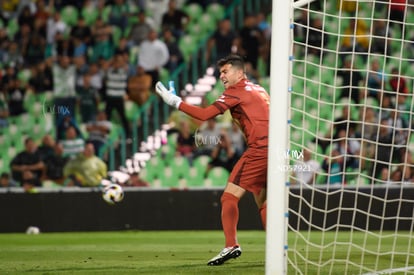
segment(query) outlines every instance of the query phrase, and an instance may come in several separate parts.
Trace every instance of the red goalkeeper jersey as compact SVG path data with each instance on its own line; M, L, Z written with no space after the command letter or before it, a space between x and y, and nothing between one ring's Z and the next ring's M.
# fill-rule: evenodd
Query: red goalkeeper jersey
M268 144L269 109L269 104L270 98L265 89L258 85L252 83L245 79L225 90L221 96L210 106L206 108L202 108L190 105L185 103L181 103L179 109L184 112L200 120L206 120L224 112L229 109L234 120L236 120L244 133L249 147L254 148L267 148Z

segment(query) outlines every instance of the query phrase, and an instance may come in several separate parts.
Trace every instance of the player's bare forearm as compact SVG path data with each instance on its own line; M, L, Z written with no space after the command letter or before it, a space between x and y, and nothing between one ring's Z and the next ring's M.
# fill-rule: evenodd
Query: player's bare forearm
M221 114L220 110L216 107L214 105L210 105L210 106L204 108L188 104L184 102L182 102L179 107L179 110L191 116L196 119L204 121L217 116L217 115Z

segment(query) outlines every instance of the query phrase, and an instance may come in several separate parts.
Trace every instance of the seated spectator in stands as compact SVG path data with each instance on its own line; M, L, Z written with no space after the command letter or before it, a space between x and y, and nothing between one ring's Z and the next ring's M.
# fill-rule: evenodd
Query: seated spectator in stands
M70 127L74 127L76 132L77 136L82 136L82 134L76 121L71 115L65 115L67 116L62 116L60 120L58 121L57 126L56 132L57 134L56 140L60 140L65 138L66 130Z
M166 45L168 49L169 54L169 58L167 63L164 67L171 73L183 62L183 55L179 47L176 39L173 35L172 31L170 29L166 29L163 33L163 40Z
M322 167L328 174L327 180L326 184L344 184L346 183L345 174L344 156L340 152L336 150L332 150L330 153L330 156L326 157L322 163Z
M89 187L100 186L101 180L107 177L107 165L100 158L95 155L94 147L92 143L87 143L84 148L84 151L66 164L64 168L64 176L70 179L69 185L73 185L83 187Z
M90 121L86 124L86 129L89 134L88 140L87 141L88 143L92 143L94 146L95 151L98 156L100 155L100 151L103 145L108 142L108 137L111 131L112 127L112 123L108 120L105 112L103 111L99 111L96 117L96 120Z
M195 149L195 143L194 134L191 130L190 127L190 123L186 120L182 120L179 126L177 140L176 155L185 157L189 159L190 163L193 157L193 153Z
M393 67L391 71L391 77L389 80L389 82L390 86L395 93L405 94L409 93L408 92L407 82L403 75L400 74L398 69L397 67Z
M96 116L99 103L99 93L96 89L91 86L91 77L89 74L85 74L83 77L82 85L77 88L77 99L82 121L84 123L94 120Z
M387 80L386 76L382 70L381 71L380 63L378 59L372 59L369 70L367 76L368 96L372 97L378 100L379 103L380 101L381 103L383 94L382 91Z
M142 179L140 177L138 172L134 172L130 174L130 178L124 183L124 186L133 187L149 187L150 185L149 183Z
M377 138L376 139L375 147L372 155L368 157L374 160L371 165L372 176L376 178L380 177L383 169L391 170L392 155L393 145L392 147L393 141L392 135L391 133L388 119L382 118Z
M170 29L175 37L178 39L183 35L190 18L189 17L185 12L177 8L177 5L176 0L170 0L168 4L168 8L167 12L163 14L162 19L161 26L163 31L167 29Z
M201 125L200 129L196 131L195 136L195 140L197 147L195 152L195 156L205 155L210 156L213 150L219 142L221 131L221 127L217 123L216 119L213 118L208 120Z
M55 141L53 137L49 134L47 134L43 136L41 144L38 146L37 151L39 154L42 161L45 161L45 159L54 154L55 148Z
M323 23L321 18L315 17L311 22L311 26L309 29L308 38L308 42L309 46L305 48L309 49L307 53L315 55L319 57L321 53L321 49L323 49L328 43L328 35L324 34Z
M152 86L152 79L151 75L147 74L143 68L143 67L138 66L136 70L136 75L129 78L128 81L128 96L130 100L131 100L140 106L144 104L148 99L150 95Z
M59 10L54 10L53 15L49 16L49 18L46 23L47 25L46 30L47 28L46 40L48 45L51 45L56 46L55 43L56 35L65 33L68 27L68 26L62 19Z
M303 151L303 158L296 160L292 168L292 178L294 183L305 184L311 185L315 183L316 174L322 170L321 164L316 160L312 158L312 153L309 149L305 148Z
M246 148L246 144L245 137L240 129L239 125L234 121L233 121L229 130L228 135L231 141L232 147L234 148L235 152L235 158L237 159L242 155Z
M16 186L16 182L15 182L11 179L10 174L6 172L2 172L0 176L0 188L14 187Z
M26 91L25 89L20 87L20 81L17 79L12 79L14 80L10 80L7 91L9 114L11 116L18 116L24 113L26 113L26 110L24 106L24 99Z
M342 78L342 85L341 98L352 99L354 103L359 103L361 98L362 98L362 94L359 89L360 85L360 82L364 79L360 71L356 70L355 66L352 65L356 64L352 62L352 57L348 56L350 57L345 58L342 68L339 69L337 75Z
M31 66L35 65L44 61L45 57L46 46L46 42L44 38L39 34L34 33L30 37L27 47L23 53L24 57L24 62L26 66Z
M36 94L38 94L53 90L53 76L51 68L47 65L47 62L41 62L36 65L32 67L31 74L28 84L29 89L33 91Z
M390 39L392 36L392 30L389 28L387 28L387 20L380 19L378 20L373 20L373 36L371 44L371 49L372 53L376 53L384 55L390 55L391 52Z
M56 143L54 146L54 150L53 154L48 156L44 161L45 165L44 176L43 175L44 180L48 181L48 180L52 181L57 184L62 185L63 185L65 179L63 171L66 164L69 160L69 158L64 156L63 153L63 145L60 143Z
M21 69L24 63L24 58L21 51L20 51L18 43L14 41L11 41L8 45L7 51L3 54L3 58L2 63L16 68L17 69Z
M237 160L235 158L235 151L231 143L231 141L227 134L228 133L223 132L219 137L219 141L213 149L211 153L211 159L205 172L206 177L208 173L213 167L222 167L230 172Z
M110 25L113 25L118 27L123 31L127 28L128 24L128 20L130 12L128 3L124 0L114 0L110 10L109 15L108 21Z
M23 182L23 173L28 171L33 173L36 178L40 179L42 175L44 167L44 163L43 163L37 150L37 147L33 139L29 137L25 139L24 143L25 147L24 151L19 153L11 160L10 165L13 180L18 181L21 185Z
M4 92L0 90L0 128L7 127L8 125L9 110L7 102L5 98L5 96Z
M88 64L89 66L88 73L90 77L90 85L95 89L100 92L102 92L103 84L103 76L104 74L102 69L100 69L98 63L94 62L89 62Z
M59 140L59 141L63 146L63 154L65 157L69 157L70 159L74 159L77 155L83 151L84 151L85 142L84 142L83 138L78 135L77 136L76 129L72 126L71 126L66 129L65 136L64 138Z
M26 192L35 192L36 189L34 188L38 187L42 187L42 183L40 177L38 177L38 175L31 171L27 170L23 171L22 179L22 183L21 185L25 191Z
M151 18L147 17L145 11L141 9L138 13L138 22L134 23L131 27L130 31L128 35L128 45L131 47L140 45L142 41L144 41L147 37L149 33L154 27L154 22L152 22Z
M90 27L86 24L85 19L83 16L79 16L78 19L77 24L71 28L70 35L71 37L79 40L82 44L87 45L91 42L91 38L92 32Z
M369 29L363 19L357 19L351 18L348 25L344 31L344 35L341 42L342 61L354 51L361 54L359 55L365 60L366 60L369 43Z

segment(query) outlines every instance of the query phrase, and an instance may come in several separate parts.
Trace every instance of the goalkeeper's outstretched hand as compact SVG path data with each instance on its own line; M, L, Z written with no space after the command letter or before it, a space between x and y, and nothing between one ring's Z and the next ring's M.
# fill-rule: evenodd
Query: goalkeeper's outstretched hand
M168 91L167 89L159 80L156 84L155 89L157 93L161 96L165 103L178 109L179 106L182 101L182 99L176 95L176 94L174 86L174 81L170 81L169 83L169 87Z

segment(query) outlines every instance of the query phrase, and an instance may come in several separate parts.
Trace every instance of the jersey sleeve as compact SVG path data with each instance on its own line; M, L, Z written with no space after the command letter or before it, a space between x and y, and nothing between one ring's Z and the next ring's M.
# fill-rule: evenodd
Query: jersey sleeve
M216 116L220 114L220 110L213 104L209 106L204 108L196 106L191 105L184 102L182 102L179 107L179 110L187 114L196 119L203 121L207 120Z

